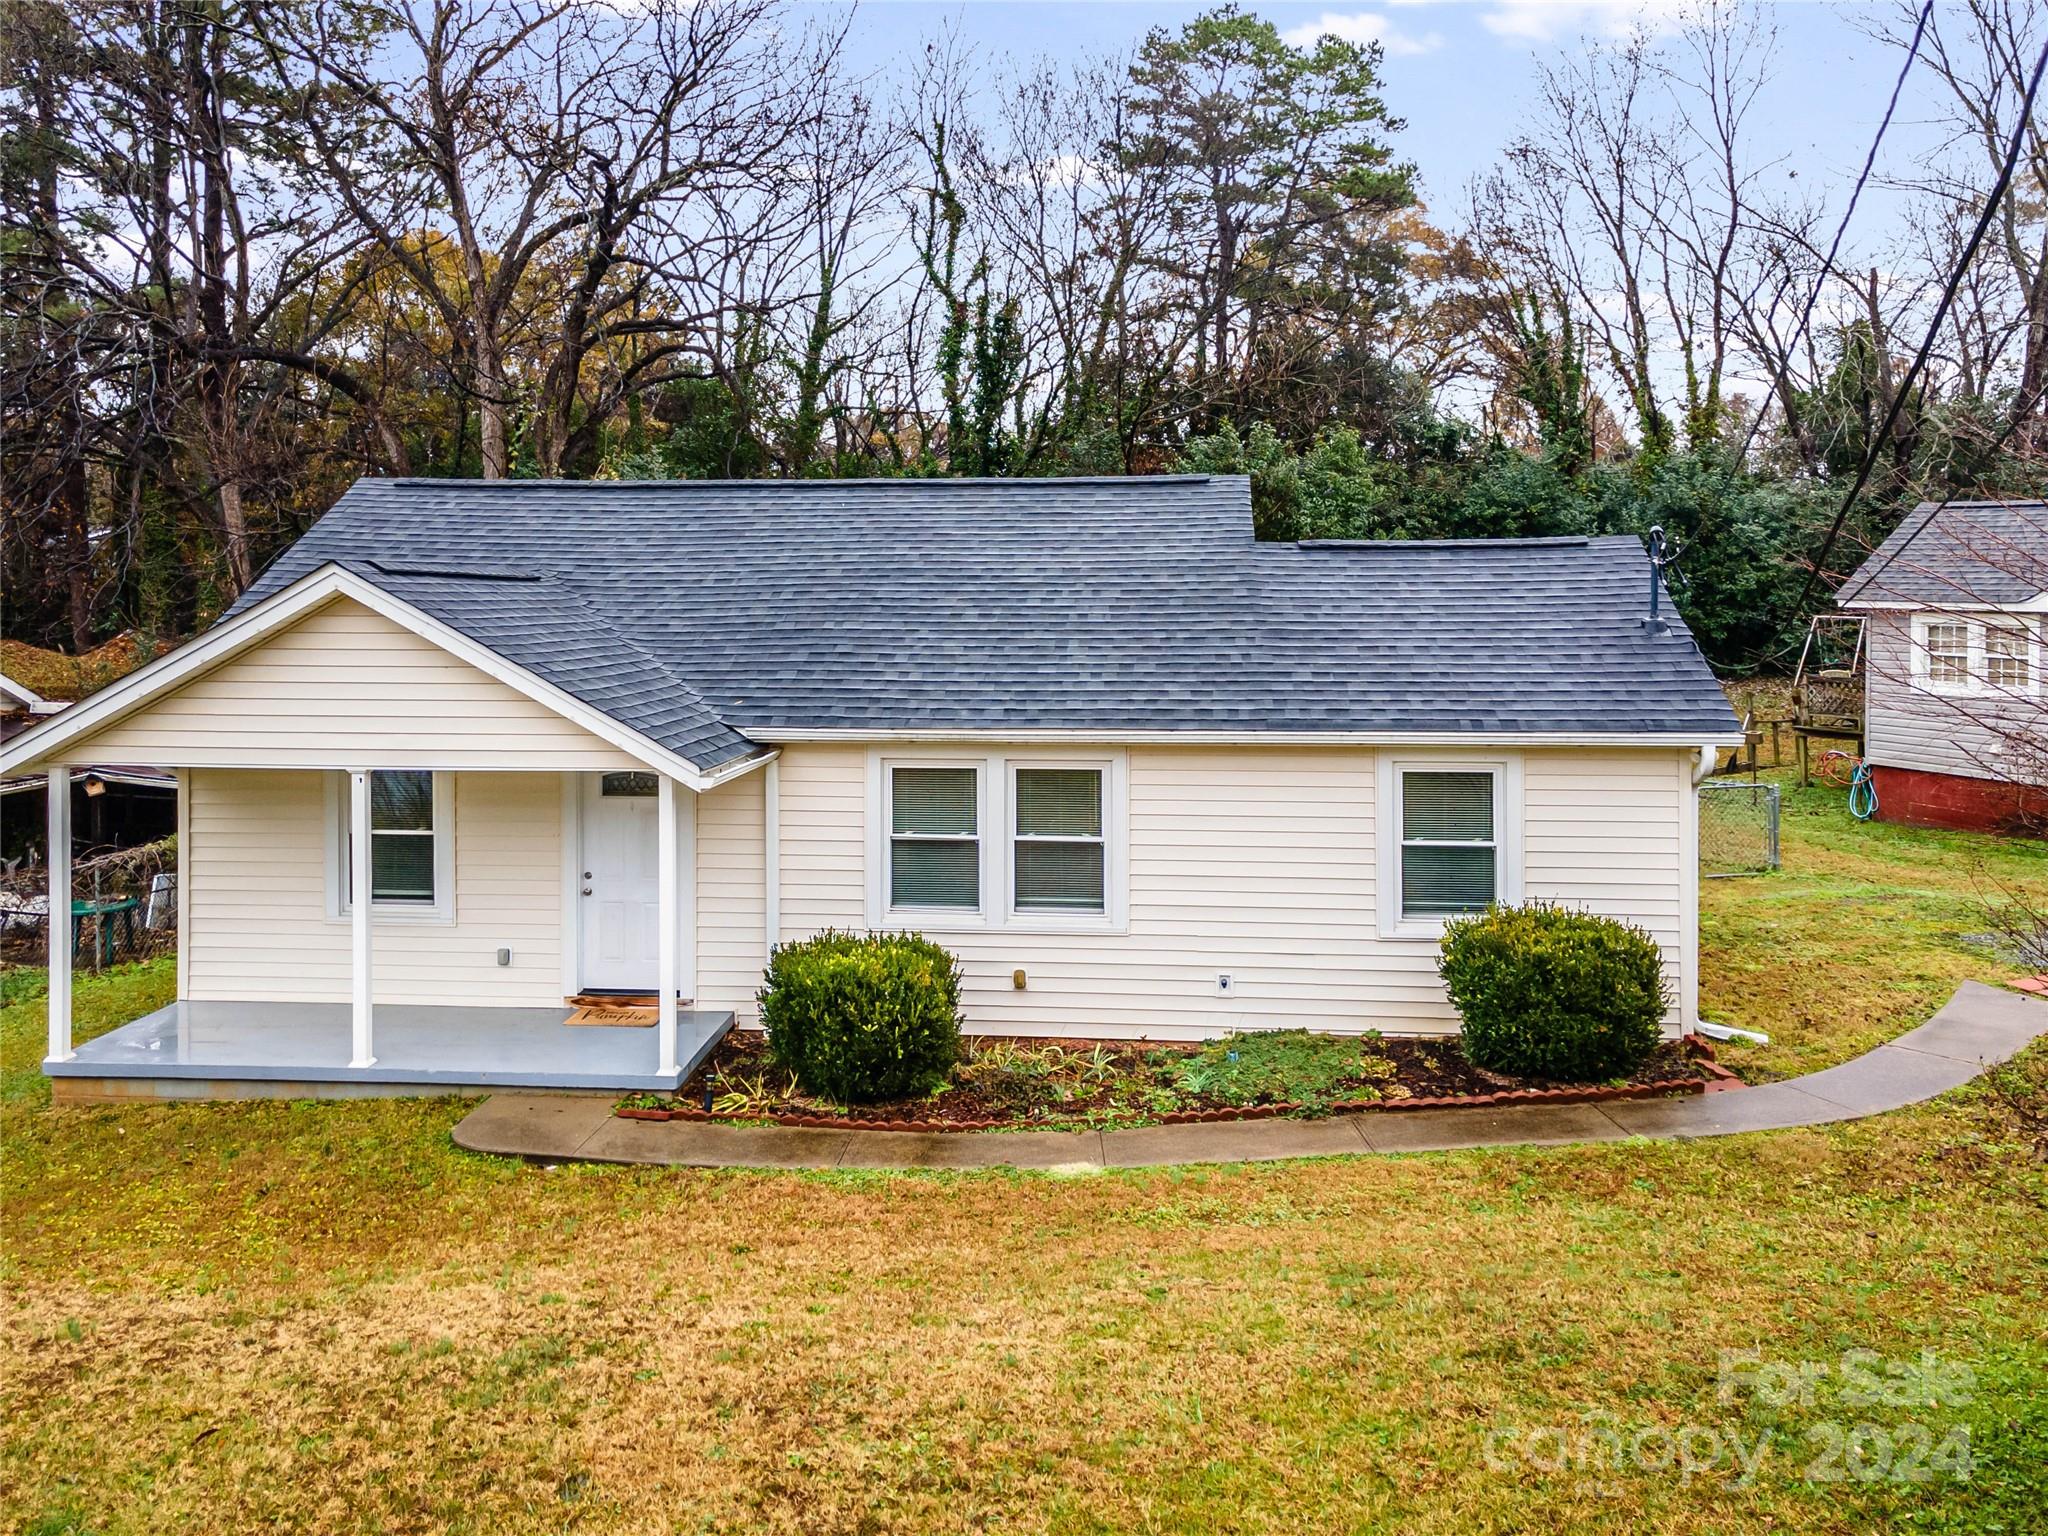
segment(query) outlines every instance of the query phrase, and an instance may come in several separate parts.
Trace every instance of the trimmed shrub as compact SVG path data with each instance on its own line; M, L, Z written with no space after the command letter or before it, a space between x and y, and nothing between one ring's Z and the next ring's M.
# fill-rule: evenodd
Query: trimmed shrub
M1438 968L1463 1019L1463 1048L1473 1064L1502 1073L1572 1082L1598 1081L1624 1076L1640 1065L1657 1042L1668 999L1658 944L1643 930L1613 919L1540 903L1500 907L1446 924Z
M775 947L758 999L772 1057L809 1091L843 1103L879 1102L924 1094L943 1082L961 1055L958 964L949 951L915 934L858 935L829 930L809 940Z

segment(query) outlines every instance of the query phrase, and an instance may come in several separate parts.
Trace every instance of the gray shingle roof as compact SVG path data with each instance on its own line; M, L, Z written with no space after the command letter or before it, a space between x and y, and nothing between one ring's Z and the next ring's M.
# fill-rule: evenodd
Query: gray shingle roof
M1862 602L1879 605L2019 604L2048 592L2048 502L2012 500L1921 503L1856 570L1836 593L1838 603Z
M1643 628L1650 570L1634 538L1280 545L1254 543L1244 477L1131 477L1114 479L606 483L362 480L243 599L252 602L335 561L707 767L744 753L746 733L810 729L1317 732L1722 736L1734 728L1730 709L1683 625L1657 635Z
M425 566L394 560L342 560L337 562L419 610L476 640L510 661L707 770L750 755L760 749L721 720L694 688L648 651L605 621L572 587L553 576L525 574L503 566Z

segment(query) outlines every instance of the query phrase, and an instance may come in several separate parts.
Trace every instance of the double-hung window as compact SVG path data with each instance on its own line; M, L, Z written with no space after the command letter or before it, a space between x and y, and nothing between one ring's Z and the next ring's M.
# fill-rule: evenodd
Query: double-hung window
M1106 851L1103 814L1103 770L1096 767L1040 767L1018 764L1013 767L1013 862L1012 906L1017 913L1102 913L1106 911Z
M2039 688L2041 661L2037 636L2031 621L2022 616L1992 615L1981 619L1922 617L1915 620L1913 631L1913 673L1917 682L1933 692L1978 694L2033 694Z
M1939 686L1965 687L1971 679L1969 625L1959 621L1933 621L1926 624L1924 632L1927 676L1930 682Z
M981 909L980 770L978 766L896 766L889 772L889 904L892 910L977 912Z
M1988 621L1984 627L1985 681L1992 688L2017 692L2029 692L2032 687L2032 639L2025 620Z
M1125 781L1122 753L1094 756L1017 749L974 755L873 752L870 757L868 921L875 928L1120 931L1127 910Z
M428 770L374 770L370 775L370 853L372 906L379 913L445 918L452 910L452 808L449 777ZM354 899L349 777L334 775L330 852L334 915L350 912Z
M1515 761L1408 761L1383 756L1380 768L1380 916L1383 935L1433 937L1447 920L1520 899L1519 814L1519 772Z

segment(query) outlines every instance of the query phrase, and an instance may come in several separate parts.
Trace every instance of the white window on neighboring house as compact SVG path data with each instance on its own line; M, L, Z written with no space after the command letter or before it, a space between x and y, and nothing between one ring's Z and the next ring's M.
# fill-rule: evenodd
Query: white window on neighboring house
M977 766L895 766L888 773L888 903L892 912L977 912L981 909L980 770Z
M373 910L380 916L407 916L446 920L452 919L452 777L444 773L409 770L374 770L370 776L371 897ZM352 909L354 898L348 774L330 776L329 855L330 916L346 916Z
M1923 628L1923 645L1927 680L1938 686L1963 687L1969 684L1971 676L1969 634L1969 625L1961 621L1928 621Z
M2032 691L2032 638L2024 620L1994 620L1984 625L1984 681L1992 688L2021 692Z

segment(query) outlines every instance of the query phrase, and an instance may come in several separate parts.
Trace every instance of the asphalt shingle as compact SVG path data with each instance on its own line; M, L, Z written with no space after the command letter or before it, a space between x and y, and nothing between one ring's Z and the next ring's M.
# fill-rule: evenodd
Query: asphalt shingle
M1729 707L1684 626L1645 628L1651 570L1635 538L1293 545L1255 543L1244 477L1131 477L1115 479L666 482L361 481L250 589L245 605L335 561L707 768L746 754L748 732L804 729L1314 732L1726 736L1735 726Z
M1921 503L1856 570L1836 593L1837 603L1938 607L1944 604L2019 604L2048 592L2048 502L2013 500Z

